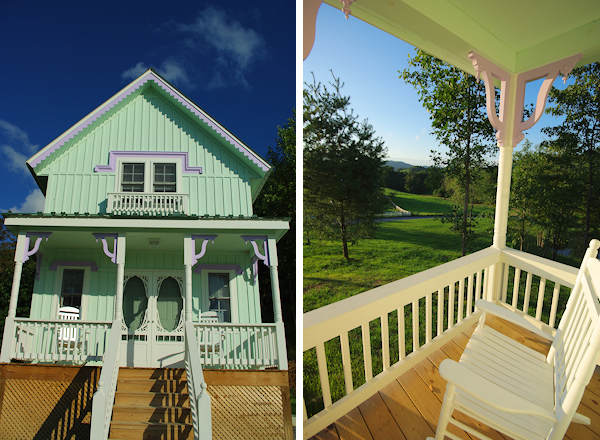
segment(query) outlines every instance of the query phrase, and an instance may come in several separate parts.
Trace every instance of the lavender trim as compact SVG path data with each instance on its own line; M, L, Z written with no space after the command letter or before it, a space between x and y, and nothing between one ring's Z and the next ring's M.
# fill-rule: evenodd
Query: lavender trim
M42 150L38 156L30 160L30 166L35 167L49 156L56 151L81 132L91 124L134 92L148 81L152 81L220 135L240 152L264 171L268 171L270 167L263 163L257 155L237 140L229 133L214 122L203 112L190 103L170 86L163 81L151 71L148 71L107 102L94 111L86 118L78 123L54 141L55 142Z
M49 266L49 270L54 271L60 266L88 267L89 266L92 272L95 272L99 269L96 263L92 261L72 261L56 260Z
M96 165L94 169L95 172L114 172L116 169L116 158L121 156L128 157L157 157L168 158L179 157L183 159L183 173L195 173L202 174L202 167L193 167L189 165L189 157L187 152L171 152L129 151L109 151L109 160L108 165Z
M243 273L242 269L240 265L232 264L200 264L194 268L194 273L199 273L203 270L234 270L239 276Z

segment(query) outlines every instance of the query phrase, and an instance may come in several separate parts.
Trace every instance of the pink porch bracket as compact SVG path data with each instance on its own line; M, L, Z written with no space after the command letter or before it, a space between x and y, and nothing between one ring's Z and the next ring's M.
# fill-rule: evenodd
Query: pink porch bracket
M258 275L258 261L261 260L266 266L270 266L270 261L268 249L268 236L240 236L245 241L246 245L249 241L252 246L254 251L253 262L253 268L255 281ZM261 241L263 245L264 254L261 254L258 245Z
M192 235L191 246L192 247L190 255L192 255L192 267L205 255L208 244L210 242L214 244L214 241L217 237L217 235ZM196 255L196 240L202 240L201 251Z
M472 62L478 79L481 77L485 83L486 91L486 107L489 120L497 132L496 137L500 147L508 146L515 147L524 137L523 132L537 123L543 114L548 94L556 77L562 73L564 82L582 55L578 54L563 59L516 75L516 81L513 80L514 76L505 70L475 52L471 51L468 55ZM523 116L525 89L526 83L544 78L538 94L534 112L524 121ZM511 105L515 105L514 120L509 122L505 119L511 110L506 107L507 98L512 92L511 87L516 87L515 102ZM500 81L500 102L499 111L496 110L494 80ZM512 139L506 139L506 125L512 121L514 129Z
M22 264L29 260L29 258L35 254L39 249L42 239L48 240L49 236L53 233L49 232L27 232L25 237L24 248L24 253L22 259ZM32 249L30 251L29 246L31 239L35 237L35 241Z
M93 233L92 235L96 238L96 242L101 239L103 247L103 250L106 256L115 264L117 264L116 257L117 259L117 243L118 233ZM107 238L113 238L113 250L111 253L108 248Z

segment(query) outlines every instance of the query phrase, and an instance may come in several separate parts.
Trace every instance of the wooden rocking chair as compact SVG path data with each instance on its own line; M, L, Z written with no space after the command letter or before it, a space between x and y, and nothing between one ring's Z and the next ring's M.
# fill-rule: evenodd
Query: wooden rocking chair
M571 422L590 424L590 419L576 412L586 387L592 377L600 351L600 260L596 259L600 241L592 240L584 258L564 313L557 330L544 326L535 326L521 314L513 312L499 304L480 300L475 304L482 312L479 324L458 362L447 359L442 362L439 369L441 376L448 382L438 423L435 440L442 440L447 436L454 440L460 439L446 429L450 423L484 440L490 439L471 427L456 420L452 415L457 410L517 440L562 440ZM484 325L486 313L492 314L529 330L552 341L547 357Z

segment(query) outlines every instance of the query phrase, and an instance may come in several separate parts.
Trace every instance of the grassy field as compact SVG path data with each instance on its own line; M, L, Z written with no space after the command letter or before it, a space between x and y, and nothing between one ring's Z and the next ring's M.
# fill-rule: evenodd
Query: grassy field
M397 191L392 189L386 188L384 192L395 204L406 210L410 211L412 215L416 216L437 215L441 215L450 213L452 209L452 204L451 200L429 195L424 195L414 194ZM474 205L474 212L478 214L485 212L493 213L495 207L483 205ZM389 211L394 210L390 205Z
M349 248L350 262L345 262L340 241L313 240L310 245L304 245L304 312L309 311L387 283L436 266L460 257L461 238L459 234L450 230L450 225L442 223L438 218L427 218L378 223L374 238L360 240ZM309 416L323 408L315 353L314 349L304 353L304 396ZM339 337L325 343L325 345L333 402L345 395ZM411 204L395 202L406 209L415 210L421 215L442 214L448 205L446 200L430 196L396 193L393 197L399 197ZM360 327L349 332L353 382L355 388L365 382L362 355L362 344ZM481 218L478 223L475 236L469 247L469 253L491 246L493 223L493 218ZM373 369L373 376L382 371L380 323L377 319L370 322ZM399 359L397 330L398 322L397 311L388 315L391 363ZM412 352L411 308L407 306L405 312L406 353ZM539 280L534 276L531 290L530 313L535 315L535 309ZM549 316L552 285L547 284L542 318ZM558 319L568 296L568 289L561 291ZM522 276L519 291L519 303L522 308L525 280ZM513 284L514 270L509 275L509 287ZM437 306L434 297L433 314L435 322ZM508 292L508 302L512 301L512 286ZM424 299L420 305L420 315L424 314ZM448 306L446 289L445 311ZM494 208L482 206L481 210ZM445 317L444 328L448 327ZM424 315L419 318L424 323Z
M405 220L379 223L374 239L364 239L349 247L350 261L346 262L342 255L341 241L312 240L310 245L304 245L304 312L341 300L364 291L433 267L460 257L461 235L450 230L450 225L441 223L438 218ZM491 245L491 234L485 232L491 227L491 220L486 219L479 222L477 236L471 244L471 252L482 249Z

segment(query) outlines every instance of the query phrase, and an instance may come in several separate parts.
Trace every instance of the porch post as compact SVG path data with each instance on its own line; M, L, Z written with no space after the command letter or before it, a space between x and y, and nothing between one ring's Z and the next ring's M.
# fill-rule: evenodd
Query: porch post
M116 251L117 274L114 319L115 320L121 321L123 316L123 310L122 306L123 302L124 278L124 270L126 250L126 237L120 234L116 239L117 250Z
M195 253L195 241L189 236L184 236L184 255L185 277L185 322L191 322L193 318L192 299L192 275L193 257Z
M274 238L268 238L267 242L272 296L274 320L276 326L279 363L279 370L288 370L286 343L285 340L285 330L282 317L281 303L278 276L278 263L276 241Z
M556 77L562 73L564 80L582 56L580 53L549 64L522 73L511 73L498 66L475 52L470 52L469 57L472 62L477 77L481 76L485 83L486 91L486 105L488 118L495 129L499 148L498 177L494 229L493 246L501 251L505 250L509 211L510 191L512 168L512 155L514 147L524 138L524 131L530 128L537 123L543 114L548 94ZM501 295L503 265L500 255L500 260L489 268L488 292L485 293L488 300L497 300ZM525 90L527 82L544 78L538 93L535 109L527 118L523 118ZM500 107L496 109L495 81L500 82Z
M22 271L23 261L28 245L28 241L25 234L18 234L14 260L15 264L8 313L6 318L4 327L2 348L0 354L0 362L9 362L12 354L13 348L15 342L14 337L14 330L15 326L14 321L16 314L17 303Z

